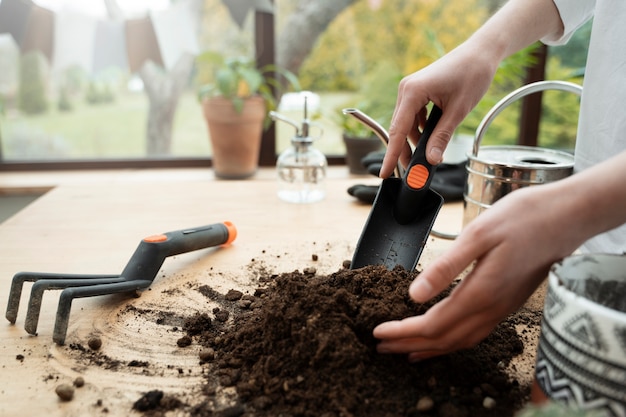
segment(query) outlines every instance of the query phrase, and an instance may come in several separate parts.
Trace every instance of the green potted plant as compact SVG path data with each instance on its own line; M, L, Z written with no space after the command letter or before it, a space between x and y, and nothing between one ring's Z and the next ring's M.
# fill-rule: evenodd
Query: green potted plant
M289 87L299 90L299 82L295 75L285 70L280 69L273 65L257 68L254 60L243 57L227 57L209 50L196 58L197 67L198 97L203 109L203 114L207 122L213 153L212 159L215 176L225 179L241 179L253 176L257 170L263 128L268 127L271 122L267 114L276 108L276 100L274 92L279 93Z

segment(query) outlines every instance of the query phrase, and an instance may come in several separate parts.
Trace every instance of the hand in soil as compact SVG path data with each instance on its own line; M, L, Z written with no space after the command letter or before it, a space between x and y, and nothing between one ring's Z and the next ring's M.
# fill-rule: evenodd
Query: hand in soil
M466 227L447 252L429 264L411 285L409 291L411 298L417 302L425 302L449 286L452 281L475 261L475 265L451 296L436 305L421 317L415 316L396 322L385 323L374 330L375 336L383 340L379 347L380 352L397 353L408 353L411 360L419 360L474 346L486 337L499 322L522 306L546 277L552 264L575 250L579 243L575 235L562 241L562 235L575 234L575 228L571 228L564 234L549 221L554 219L553 223L558 225L558 213L546 212L544 195L533 191L529 187L507 196L475 219ZM559 244L550 239L542 239L546 236L559 236ZM524 222L510 220L524 217ZM533 212L541 212L541 216L530 215Z

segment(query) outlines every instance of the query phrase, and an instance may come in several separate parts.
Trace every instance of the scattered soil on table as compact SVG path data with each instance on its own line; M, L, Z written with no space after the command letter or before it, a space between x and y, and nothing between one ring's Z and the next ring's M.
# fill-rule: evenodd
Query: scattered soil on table
M429 416L452 417L513 416L528 401L529 387L513 379L507 371L510 361L524 350L524 334L518 334L515 327L539 328L540 312L522 309L500 324L491 335L475 348L410 365L405 355L383 355L376 352L376 341L372 334L373 328L381 322L421 314L447 293L426 304L416 304L408 298L407 287L417 274L398 268L390 272L383 267L373 266L356 270L342 269L327 276L316 275L314 268L268 277L252 295L233 290L224 296L207 286L198 287L200 292L221 306L188 318L183 326L187 337L203 351L209 350L205 385L200 403L186 410L191 416L283 416L288 417ZM234 400L226 404L218 397L228 390L235 390ZM159 412L158 403L151 412Z

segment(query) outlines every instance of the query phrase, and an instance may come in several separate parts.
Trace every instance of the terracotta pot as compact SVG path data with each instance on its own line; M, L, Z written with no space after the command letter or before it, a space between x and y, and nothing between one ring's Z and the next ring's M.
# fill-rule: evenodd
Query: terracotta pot
M252 176L257 172L263 127L263 122L266 115L265 101L258 95L245 100L242 112L237 112L230 100L220 97L211 98L202 102L204 116L207 122L213 152L212 161L215 174L218 178L227 179L244 179Z
M343 134L343 139L346 149L346 161L350 174L361 175L368 174L367 168L362 165L361 160L362 158L371 152L384 150L381 140L376 137L366 138L351 137Z

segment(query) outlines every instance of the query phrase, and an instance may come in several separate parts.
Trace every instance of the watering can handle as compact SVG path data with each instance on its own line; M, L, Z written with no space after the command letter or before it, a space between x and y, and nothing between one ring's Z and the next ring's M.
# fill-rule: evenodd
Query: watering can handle
M521 98L534 93L546 90L557 90L569 92L576 94L580 96L582 92L582 87L574 83L562 81L540 81L525 85L514 91L503 98L495 105L490 110L482 120L476 131L472 152L473 156L477 156L482 139L487 129L498 114L511 104Z
M582 92L582 87L574 83L562 81L540 81L525 85L512 92L503 98L497 103L490 110L481 121L476 131L474 141L472 152L472 156L477 156L483 136L490 125L498 114L511 104L521 98L534 93L546 90L557 90L574 93L580 96ZM459 234L444 233L434 230L430 231L432 235L443 239L454 240Z

